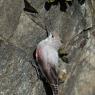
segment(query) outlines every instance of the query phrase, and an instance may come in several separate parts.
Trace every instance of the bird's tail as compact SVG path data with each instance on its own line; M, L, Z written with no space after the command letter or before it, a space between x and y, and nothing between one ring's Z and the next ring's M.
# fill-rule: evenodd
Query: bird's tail
M54 84L51 84L51 88L53 93L53 95L58 95L58 85Z

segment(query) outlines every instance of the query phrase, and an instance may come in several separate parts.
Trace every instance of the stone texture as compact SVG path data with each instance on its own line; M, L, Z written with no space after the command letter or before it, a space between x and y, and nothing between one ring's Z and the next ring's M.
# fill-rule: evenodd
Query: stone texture
M3 1L5 0L0 0L0 35L6 39L9 39L13 34L16 29L19 22L19 18L22 10L24 8L23 1L24 0L13 0L15 1L11 0L9 0Z
M36 70L33 68L32 64L35 64L33 57L33 51L35 50L37 43L46 37L45 25L47 29L47 30L52 32L55 31L59 32L60 35L63 41L63 47L65 52L66 50L69 54L68 53L69 64L64 63L68 71L68 76L64 84L60 84L59 89L60 95L94 95L95 93L95 81L94 83L95 77L95 24L95 1L93 0L86 0L84 4L83 5L79 4L78 0L73 0L73 3L71 7L67 5L67 9L66 12L64 12L60 11L60 4L52 6L49 11L46 11L44 7L45 3L45 0L28 0L29 3L37 10L39 14L31 13L30 13L23 11L24 5L23 0L0 0L0 95L46 95L45 89L43 84L41 80L37 80L38 78L36 74Z
M93 59L95 59L95 55L94 50L95 52L95 47L94 42L95 44L95 39L93 35L90 33L89 36L90 36L87 42L84 47L84 49L83 47L80 51L79 49L79 53L81 54L77 55L78 58L74 57L77 59L72 62L75 62L71 70L72 74L71 72L64 86L64 88L65 92L64 90L65 95L94 95L95 93L95 82L93 81L95 78L95 69L94 71L95 67L95 63L94 65L95 60ZM76 56L76 54L74 55ZM95 32L95 29L94 30Z
M34 70L33 69L31 65L27 60L27 57L24 51L19 48L16 47L11 44L7 43L9 44L6 43L2 43L2 44L0 48L0 95L26 95L30 94L31 95L31 90L34 86L33 87L34 83L31 79L31 78L35 80L35 77L32 75L36 74L32 71L30 70Z

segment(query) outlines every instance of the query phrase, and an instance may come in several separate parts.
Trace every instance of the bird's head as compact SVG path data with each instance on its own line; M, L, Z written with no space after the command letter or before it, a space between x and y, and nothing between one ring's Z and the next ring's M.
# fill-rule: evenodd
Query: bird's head
M62 41L59 35L59 33L55 32L50 33L52 32L50 32L48 37L47 40L48 44L49 44L53 47L57 49L59 49L62 45Z

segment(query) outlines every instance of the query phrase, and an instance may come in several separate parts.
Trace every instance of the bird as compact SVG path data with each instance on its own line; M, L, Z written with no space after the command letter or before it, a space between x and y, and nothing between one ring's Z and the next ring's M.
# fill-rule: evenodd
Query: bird
M57 32L53 32L48 34L50 35L45 39L39 42L36 49L36 61L38 64L38 66L42 74L45 78L49 84L52 90L53 95L58 95L58 74L56 68L58 65L58 60L59 58L58 53L58 49L62 46L61 39L58 34Z

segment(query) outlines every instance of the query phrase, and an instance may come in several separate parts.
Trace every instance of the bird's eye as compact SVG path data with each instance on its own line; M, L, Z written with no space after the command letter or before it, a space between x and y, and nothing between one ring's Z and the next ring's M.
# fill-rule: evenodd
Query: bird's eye
M59 40L61 41L62 44L63 42L63 40Z
M54 35L52 35L52 38L54 38Z

